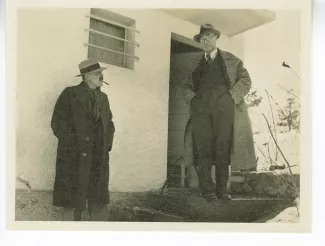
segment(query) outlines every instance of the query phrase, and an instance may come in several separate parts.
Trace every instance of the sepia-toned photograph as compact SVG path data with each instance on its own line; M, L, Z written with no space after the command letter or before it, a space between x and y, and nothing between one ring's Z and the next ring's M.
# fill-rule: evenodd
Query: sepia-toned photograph
M136 222L211 223L276 223L299 224L301 215L300 204L301 188L301 109L303 61L302 50L302 11L298 9L260 9L174 8L140 9L122 8L18 8L16 12L16 30L15 141L15 212L14 221Z

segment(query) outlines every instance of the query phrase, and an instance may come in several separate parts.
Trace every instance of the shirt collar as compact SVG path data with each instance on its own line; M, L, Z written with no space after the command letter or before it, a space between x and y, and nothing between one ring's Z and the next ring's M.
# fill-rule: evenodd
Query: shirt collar
M211 57L211 58L213 61L216 56L218 52L218 49L217 48L210 53ZM207 56L206 58L207 54L205 51L205 58L207 61Z

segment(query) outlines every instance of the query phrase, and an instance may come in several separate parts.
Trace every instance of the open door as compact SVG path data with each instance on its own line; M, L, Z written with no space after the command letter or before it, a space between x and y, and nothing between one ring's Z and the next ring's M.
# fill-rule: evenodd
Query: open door
M189 117L189 107L183 98L182 87L184 80L189 76L190 76L202 57L202 50L199 45L194 41L176 34L172 34L171 44L170 63L169 105L168 138L168 156L167 165L168 187L189 187L189 179L182 179L182 177L186 176L184 165L184 144L185 130ZM186 172L190 172L189 168Z

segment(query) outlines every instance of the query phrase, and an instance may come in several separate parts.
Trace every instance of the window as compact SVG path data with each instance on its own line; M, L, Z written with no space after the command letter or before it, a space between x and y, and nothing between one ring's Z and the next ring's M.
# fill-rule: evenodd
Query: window
M101 9L91 9L89 17L89 28L85 30L89 32L89 37L87 45L88 47L88 58L93 58L101 62L131 69L134 69L134 61L140 59L134 55L136 47L139 47L139 44L135 42L135 33L140 33L135 28L135 21L129 18L115 14L109 11Z

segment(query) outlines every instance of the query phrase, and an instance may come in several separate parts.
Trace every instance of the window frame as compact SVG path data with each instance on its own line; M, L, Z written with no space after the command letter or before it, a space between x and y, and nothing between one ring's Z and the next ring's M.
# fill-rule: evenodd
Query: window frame
M124 22L116 19L116 15L120 19L128 19L127 17L121 16L107 10L103 9L97 9L97 11L105 12L105 16L101 16L98 14L92 13L93 8L86 16L87 20L87 28L85 28L85 32L87 32L87 42L84 44L87 48L87 59L95 59L103 63L129 69L134 69L134 62L139 60L139 57L134 54L137 47L141 47L139 43L135 41L135 34L140 32L134 28L133 28L131 24L123 23ZM91 44L89 39L91 33L95 33L100 36L107 37L122 41L124 43L124 47L123 52L96 45ZM124 38L119 37L90 28L91 19L95 19L95 20L115 26L122 28L124 28ZM89 51L90 47L92 47L98 50L104 50L118 54L123 55L123 64L112 61L110 61L103 59L99 59L90 55ZM136 21L132 20L134 27ZM114 14L115 18L112 17Z

